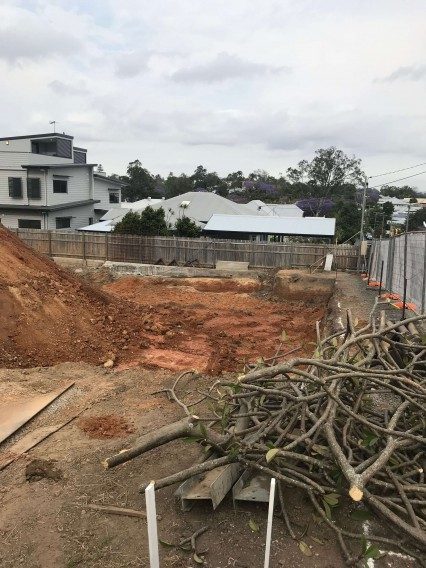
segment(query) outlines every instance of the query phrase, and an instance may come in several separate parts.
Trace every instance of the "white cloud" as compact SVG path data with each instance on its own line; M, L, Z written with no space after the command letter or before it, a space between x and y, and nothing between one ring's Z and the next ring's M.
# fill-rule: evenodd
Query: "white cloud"
M407 66L402 66L397 69L383 79L383 81L390 82L401 80L419 81L420 80L426 79L426 65L419 65L417 66L411 65Z
M191 0L101 0L69 2L65 0L9 0L0 6L0 109L0 130L5 135L48 130L50 120L56 119L60 129L75 135L77 144L88 146L90 160L102 162L109 171L123 172L128 162L138 157L154 172L192 171L199 162L224 174L227 170L265 168L277 174L323 145L333 144L364 159L370 175L420 162L426 151L424 127L424 87L425 65L417 60L426 48L424 32L424 0L410 0L410 10L399 0L344 2L336 0L245 0L198 2Z
M208 62L197 64L179 69L172 74L172 77L175 81L192 83L190 82L212 83L224 81L230 79L239 79L279 73L284 70L289 71L288 67L271 65L262 63L258 63L244 59L236 55L223 52L218 54Z
M88 89L84 85L84 83L80 82L74 85L70 83L66 83L59 80L55 80L51 82L50 81L49 86L55 93L59 95L70 96L74 96L85 95L89 93Z

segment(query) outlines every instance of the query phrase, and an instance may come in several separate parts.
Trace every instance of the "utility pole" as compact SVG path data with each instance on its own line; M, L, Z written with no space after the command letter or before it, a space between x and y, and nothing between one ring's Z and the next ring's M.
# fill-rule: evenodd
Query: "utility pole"
M361 255L361 250L362 244L364 240L364 230L365 218L366 198L368 186L368 179L367 179L364 185L362 199L361 221L360 232L360 241L358 259L358 270L362 270Z
M364 239L364 231L365 215L366 201L366 197L368 186L368 180L367 180L364 186L363 191L362 204L361 217L360 236L360 240L363 241Z

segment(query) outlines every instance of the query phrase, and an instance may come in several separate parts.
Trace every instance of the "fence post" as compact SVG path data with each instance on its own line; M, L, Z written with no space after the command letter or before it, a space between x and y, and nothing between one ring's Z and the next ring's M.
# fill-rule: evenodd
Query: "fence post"
M109 240L108 238L109 236L107 232L105 235L105 260L108 261L109 252L108 247L109 249Z
M87 259L86 258L86 236L84 232L82 235L82 252L83 260Z
M52 235L51 230L48 230L48 253L49 257L52 257Z

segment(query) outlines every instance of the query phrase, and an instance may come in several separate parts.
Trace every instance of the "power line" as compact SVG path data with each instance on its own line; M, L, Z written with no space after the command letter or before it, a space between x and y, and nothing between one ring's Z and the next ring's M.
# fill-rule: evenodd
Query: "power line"
M419 175L424 174L426 173L426 169L425 171L419 172L415 174L394 180L384 183L374 186L369 186L370 189L384 187L382 186L388 185L407 179L418 176Z
M413 166L396 170L383 173L371 176L369 176L369 179L383 176L408 170L413 169L420 166L425 165L426 165L426 162L425 162Z

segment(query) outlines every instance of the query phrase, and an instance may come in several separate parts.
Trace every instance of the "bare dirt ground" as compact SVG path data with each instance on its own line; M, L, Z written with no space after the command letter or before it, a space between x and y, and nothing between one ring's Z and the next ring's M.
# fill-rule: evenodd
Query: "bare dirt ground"
M145 519L114 516L90 510L89 503L144 509L144 500L137 490L141 483L160 478L191 465L198 455L197 445L176 441L112 470L104 470L101 460L132 444L137 437L181 417L181 409L161 394L150 394L172 384L180 370L197 367L203 377L181 386L185 396L198 396L195 390L207 388L219 373L236 373L252 358L273 356L285 329L287 336L285 350L302 345L301 353L311 353L316 319L323 317L327 306L309 302L280 302L256 280L124 278L95 289L28 249L6 232L0 232L0 364L7 368L0 369L0 400L10 403L54 390L73 380L75 385L0 447L1 458L10 454L13 443L38 427L71 422L0 472L0 564L2 568L148 567L148 555ZM228 495L213 515L210 505L200 504L188 513L181 513L171 487L158 492L159 536L164 542L176 543L206 524L211 528L199 539L199 551L207 550L205 566L212 568L253 568L262 565L266 527L266 506L233 504ZM344 565L333 535L312 513L311 508L293 488L284 494L301 539L310 547L308 557L288 535L280 518L274 521L271 566L336 568ZM186 568L198 566L192 555L170 546L161 545L161 568ZM376 566L412 566L411 560L388 556L376 562ZM339 513L341 523L359 531L361 527L349 525L350 504ZM111 355L116 361L113 369L105 369L101 364ZM252 533L251 520L258 526L259 530Z
M153 278L124 277L115 282L104 286L103 290L136 303L149 313L142 322L149 337L146 348L138 353L133 362L123 364L119 368L142 363L145 367L154 366L173 370L193 368L204 372L213 373L222 371L241 370L245 363L261 357L270 357L275 354L283 331L287 333L286 351L301 345L301 352L309 352L311 347L308 342L316 339L312 323L324 316L326 307L316 304L297 301L286 302L261 296L261 283L253 278L224 279L220 278Z
M111 358L122 368L139 365L167 368L172 370L194 368L208 373L241 369L246 361L262 356L267 357L274 355L282 330L289 335L289 349L314 338L311 322L324 316L325 307L314 303L272 301L261 296L259 280L251 279L177 279L125 278L101 288L92 286L61 268L47 258L36 253L5 229L0 229L0 365L10 367L45 366L67 361L81 361L100 364Z
M77 384L57 403L45 411L28 426L26 430L63 421L81 408L90 407L81 417L59 431L0 473L0 567L48 568L148 566L145 520L114 516L87 509L87 503L104 504L143 509L145 500L138 493L138 485L152 478L158 478L190 465L198 455L197 446L180 441L152 451L145 456L107 472L100 463L104 458L132 443L138 435L180 417L180 409L161 395L149 396L150 392L169 385L174 376L168 372L147 370L108 371L87 365L66 363L55 367L26 370L0 370L0 395L7 391L10 401L27 393L39 393L61 385L71 379ZM261 565L266 527L266 509L264 505L239 505L234 509L229 496L212 516L211 506L201 504L188 513L182 513L173 495L174 487L158 492L159 537L166 542L176 543L206 524L211 528L199 539L200 551L207 549L206 567L252 567ZM292 489L287 496L289 506L297 512L300 533L307 532L303 539L312 549L312 556L307 558L286 534L281 520L276 518L271 566L309 566L334 568L342 565L339 553L326 527L315 522ZM52 461L61 478L30 481L26 480L26 466L37 459ZM178 567L198 566L189 553L161 546L162 567ZM249 525L252 518L260 528L253 533Z

